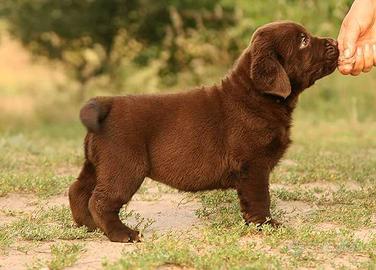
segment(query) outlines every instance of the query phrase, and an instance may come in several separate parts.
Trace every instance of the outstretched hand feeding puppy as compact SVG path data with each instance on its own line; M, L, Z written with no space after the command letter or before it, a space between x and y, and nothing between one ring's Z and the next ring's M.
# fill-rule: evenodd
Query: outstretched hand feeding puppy
M88 130L85 140L85 162L79 177L70 187L69 197L73 218L78 225L85 225L90 229L100 228L111 241L130 242L139 240L139 233L124 225L118 217L119 209L128 202L147 177L184 191L196 191L233 188L237 190L244 219L248 223L279 225L270 215L269 174L284 154L290 142L291 117L300 93L319 79L331 73L336 69L339 52L334 39L313 37L301 26L292 22L278 22L265 25L255 32L250 44L241 55L233 68L218 85L197 88L187 92L172 94L107 97L92 98L81 110L81 120Z

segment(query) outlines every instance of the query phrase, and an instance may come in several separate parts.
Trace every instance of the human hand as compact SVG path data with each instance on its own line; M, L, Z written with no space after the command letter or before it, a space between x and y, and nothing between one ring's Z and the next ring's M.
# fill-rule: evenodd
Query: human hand
M346 75L350 74L356 76L363 72L369 72L376 63L376 0L355 0L350 10L344 19L342 24L338 38L338 44L340 53L338 69L342 74Z

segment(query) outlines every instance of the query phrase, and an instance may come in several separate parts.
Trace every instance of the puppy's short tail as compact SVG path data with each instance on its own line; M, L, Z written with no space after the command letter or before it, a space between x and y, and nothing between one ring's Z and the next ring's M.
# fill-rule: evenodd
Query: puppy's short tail
M97 133L100 131L102 123L103 123L111 109L112 105L112 97L97 97L91 99L81 108L80 113L80 119L83 124L89 132Z

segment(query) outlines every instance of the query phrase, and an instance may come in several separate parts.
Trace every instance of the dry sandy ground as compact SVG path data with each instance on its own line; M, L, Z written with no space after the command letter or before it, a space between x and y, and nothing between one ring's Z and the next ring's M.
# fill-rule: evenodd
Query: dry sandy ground
M155 221L144 233L145 238L151 237L153 232L163 232L192 229L198 227L200 222L195 215L195 210L200 206L197 202L187 198L186 194L178 193L165 193L152 196L153 191L147 195L135 195L133 200L128 204L127 211L133 210L138 213L144 218L149 218ZM70 243L81 243L85 245L85 250L76 264L68 269L101 269L102 262L105 260L110 262L118 259L123 251L130 251L137 247L133 244L111 243L105 236L98 240L83 240L67 241ZM13 247L7 255L0 256L0 269L25 269L27 265L32 264L36 259L47 260L50 258L50 247L53 242L42 242L39 246L30 245L30 249L26 253L24 249L21 251ZM36 209L38 205L52 206L63 205L68 206L68 199L66 194L52 197L47 200L42 200L32 195L20 194L10 194L4 197L0 197L0 210L31 212ZM16 219L16 217L9 217L0 212L0 225L8 223ZM27 241L17 244L23 244L27 247Z

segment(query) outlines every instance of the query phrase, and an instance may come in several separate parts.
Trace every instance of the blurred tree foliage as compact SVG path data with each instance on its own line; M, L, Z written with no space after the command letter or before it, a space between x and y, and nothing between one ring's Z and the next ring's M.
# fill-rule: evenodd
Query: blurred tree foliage
M0 0L0 15L8 21L9 32L21 42L35 57L43 57L63 64L70 75L84 86L91 80L100 77L105 79L106 85L110 85L115 89L126 88L137 72L143 71L142 81L155 80L154 87L177 84L180 74L188 74L189 81L193 84L199 83L213 65L228 67L247 44L253 31L259 26L270 21L285 19L299 21L315 33L336 35L342 19L352 0L199 0L163 0L159 1L137 0Z

